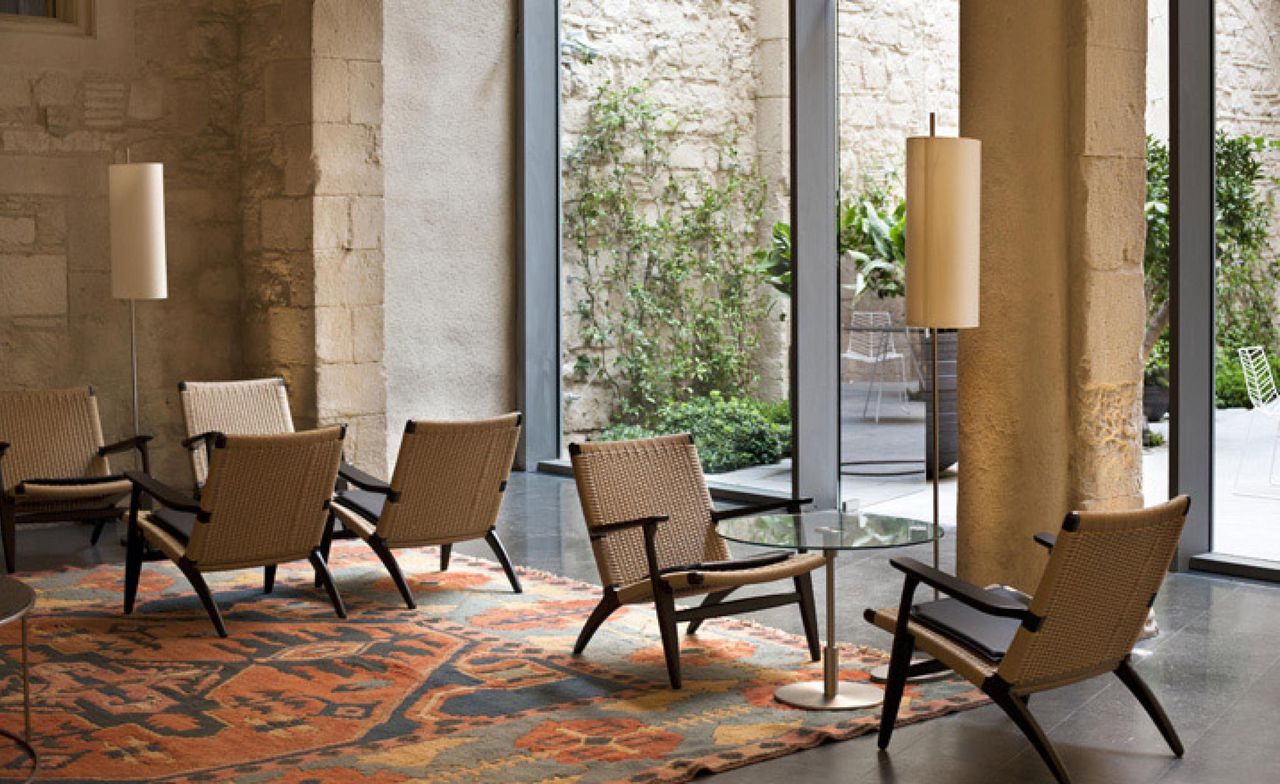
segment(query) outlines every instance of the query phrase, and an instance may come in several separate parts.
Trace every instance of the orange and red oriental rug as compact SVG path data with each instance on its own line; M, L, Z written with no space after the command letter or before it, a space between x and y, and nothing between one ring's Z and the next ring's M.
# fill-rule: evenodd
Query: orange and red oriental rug
M486 561L456 557L449 573L439 574L434 550L398 555L419 600L419 610L405 610L379 562L363 544L339 544L334 551L334 569L351 617L338 621L305 564L281 568L274 595L261 594L261 570L210 576L232 636L219 640L181 573L165 562L145 565L137 609L131 617L120 614L122 567L114 565L21 575L40 595L31 628L34 743L41 753L43 782L177 781L267 783L398 782L678 782L874 731L879 712L825 713L786 709L771 698L780 683L820 677L799 638L748 623L714 620L683 642L684 690L669 690L652 611L642 606L617 613L599 632L584 657L569 654L577 632L599 592L577 581L526 572L524 595L512 595L499 568ZM900 720L907 724L979 705L983 697L955 679L911 687ZM22 723L16 627L2 628L1 725L18 731ZM843 678L858 680L886 657L875 650L847 651ZM15 757L0 776L18 777L23 762Z

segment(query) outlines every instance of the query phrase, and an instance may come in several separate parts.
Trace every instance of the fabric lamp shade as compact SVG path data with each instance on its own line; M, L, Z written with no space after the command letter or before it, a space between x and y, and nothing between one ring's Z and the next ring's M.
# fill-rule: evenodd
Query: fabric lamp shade
M930 136L909 138L907 142L906 279L906 321L909 326L949 329L978 327L979 322L979 295L981 142L975 139Z
M130 163L109 165L109 195L112 297L116 299L154 300L167 298L167 288L163 165L158 163Z

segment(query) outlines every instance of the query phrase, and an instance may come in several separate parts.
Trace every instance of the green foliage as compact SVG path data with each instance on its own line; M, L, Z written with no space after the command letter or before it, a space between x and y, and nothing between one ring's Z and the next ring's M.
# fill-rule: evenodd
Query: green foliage
M713 392L706 396L662 406L655 413L649 426L621 423L606 428L600 436L600 440L622 440L685 432L693 435L704 469L709 473L720 473L746 467L776 463L785 453L790 441L789 410L784 423L778 422L779 404L763 403L745 398L729 397Z
M1274 211L1272 191L1265 186L1277 184L1263 174L1261 154L1270 149L1280 149L1280 143L1253 136L1230 137L1220 132L1216 141L1216 330L1218 344L1231 353L1239 346L1260 344L1274 350L1280 337L1273 322L1280 276L1280 259L1268 242ZM1149 334L1153 339L1160 329L1159 339L1151 342L1145 368L1148 383L1168 384L1167 302L1169 289L1170 228L1169 151L1163 141L1147 137L1147 197L1145 207L1147 229L1144 268ZM1219 362L1218 405L1236 405L1243 398L1243 380L1236 362Z
M869 184L858 193L841 201L838 217L838 255L854 262L856 271L853 284L843 284L858 294L870 289L879 298L902 296L905 290L905 200L895 199L885 185ZM783 294L790 296L792 261L791 229L789 223L779 222L773 226L770 246L763 252L763 260L769 275L769 283Z
M757 379L754 360L760 344L759 330L771 307L764 286L768 275L759 261L757 226L764 202L764 179L742 162L731 143L722 148L714 171L690 175L674 170L668 156L677 136L673 119L646 97L644 85L617 87L607 83L593 97L585 130L565 160L566 233L575 252L568 257L582 297L574 304L583 346L573 361L577 372L604 384L613 392L618 418L624 422L651 426L659 409L671 402L703 398L716 391L731 394L750 389Z
M1217 408L1250 408L1251 404L1248 395L1242 367L1234 351L1219 350L1216 361L1215 384L1215 404ZM1280 358L1272 356L1270 360L1273 375L1280 379Z

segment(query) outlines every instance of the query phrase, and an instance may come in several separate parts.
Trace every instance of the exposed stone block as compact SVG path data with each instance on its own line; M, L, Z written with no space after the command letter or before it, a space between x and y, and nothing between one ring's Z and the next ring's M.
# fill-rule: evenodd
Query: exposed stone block
M306 59L293 59L268 63L263 71L264 120L269 124L288 124L309 122L312 114L312 62Z
M1076 238L1076 263L1093 270L1106 271L1120 270L1141 271L1145 244L1144 208L1146 183L1144 158L1114 158L1078 157L1073 160L1072 209L1073 234ZM1131 139L1130 147L1141 144L1141 137Z
M163 80L155 75L149 75L143 78L133 81L130 86L128 105L128 115L131 119L145 121L155 120L163 115L164 103L164 87Z
M366 126L323 124L313 126L314 156L316 168L315 192L320 195L339 194L364 195L380 195L382 191L382 175L377 131Z
M383 259L381 251L360 251L340 252L318 251L315 258L315 293L317 305L381 305L383 298Z
M0 109L23 108L30 106L33 98L30 80L18 74L6 74L6 78L0 80Z
M36 223L34 217L12 217L0 216L0 248L12 248L16 246L30 245L36 240Z
M314 247L318 250L343 250L352 248L350 220L351 216L350 199L344 196L314 197Z
M314 0L312 36L312 51L316 56L376 61L381 59L383 26L381 2L370 2L366 0Z
M311 61L313 69L313 76L310 88L313 98L314 111L309 120L316 122L346 123L350 115L349 80L347 60L331 58L316 58Z
M385 380L380 363L344 364L322 364L316 368L317 390L317 413L322 420L333 421L345 417L365 415L382 415L385 410Z
M316 325L316 356L319 361L325 363L349 363L353 361L353 334L351 310L344 306L334 307L320 307L315 309Z
M34 93L37 104L41 106L64 106L72 104L75 99L77 88L77 83L68 73L61 71L47 71L37 79L34 86Z
M361 249L377 249L382 247L384 224L384 200L380 196L351 199L351 247Z
M312 233L312 205L310 200L301 198L272 198L263 200L261 207L261 230L262 246L267 249L278 250L294 250L310 248Z
M61 316L67 314L67 261L65 256L25 255L0 255L0 313L10 317L25 316Z
M348 75L348 93L350 108L350 122L367 125L381 125L383 110L383 77L382 64L377 62L353 61L349 64Z
M366 363L382 362L385 354L384 327L384 315L382 306L357 306L349 308L352 325L353 358L355 362Z

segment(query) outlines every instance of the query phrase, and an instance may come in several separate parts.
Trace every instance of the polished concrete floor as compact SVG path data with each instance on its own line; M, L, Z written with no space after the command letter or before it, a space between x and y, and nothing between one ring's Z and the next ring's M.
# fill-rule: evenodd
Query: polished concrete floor
M1142 710L1117 680L1104 678L1035 697L1031 705L1078 782L1230 782L1237 784L1280 781L1280 731L1275 720L1280 700L1280 587L1188 574L1171 575L1155 606L1162 634L1142 647L1139 669L1165 705L1188 748L1184 760L1174 760ZM715 777L714 781L732 784L781 781L935 783L1051 782L1039 759L997 708L986 707L899 730L888 753L877 753L873 736L834 744ZM515 474L510 485L498 530L517 563L598 583L572 480L549 476ZM841 640L887 648L889 638L861 620L862 608L895 603L901 583L888 558L905 554L927 562L932 555L927 546L846 555L837 561L837 629ZM19 531L20 566L25 569L116 561L123 557L115 537L107 536L98 548L88 547L88 528L59 525ZM755 616L768 625L799 632L794 612L780 609ZM458 551L489 558L484 543L460 545ZM945 569L953 562L951 540L943 540L942 561Z

